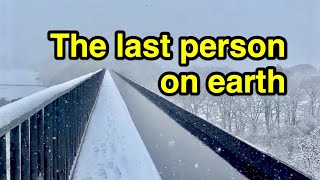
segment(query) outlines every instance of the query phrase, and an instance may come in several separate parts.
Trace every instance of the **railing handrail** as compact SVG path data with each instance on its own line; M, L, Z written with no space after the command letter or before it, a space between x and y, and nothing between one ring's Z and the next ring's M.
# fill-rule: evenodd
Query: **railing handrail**
M4 106L0 107L0 137L4 135L9 131L17 126L34 114L52 102L59 97L75 88L80 84L99 72L103 70L102 69L95 72L90 73L69 81L56 85L50 87L30 95L23 98L17 101L8 104Z

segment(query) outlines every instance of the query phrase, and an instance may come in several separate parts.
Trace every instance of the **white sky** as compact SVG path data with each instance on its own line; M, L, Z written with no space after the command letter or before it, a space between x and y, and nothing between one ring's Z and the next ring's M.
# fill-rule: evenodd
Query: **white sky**
M204 36L241 35L247 37L255 35L265 36L280 35L285 37L288 42L288 61L277 61L273 63L289 66L304 63L310 63L320 68L319 58L320 54L317 44L320 40L320 2L316 0L249 0L245 1L235 0L197 0L144 0L126 1L122 0L90 1L79 0L75 1L31 1L1 0L0 5L0 68L32 68L36 66L43 66L53 62L53 43L48 41L46 37L47 31L55 29L79 30L82 35L89 37L96 35L105 36L111 45L110 52L107 61L113 61L113 33L117 30L125 30L128 35L137 35L143 37L149 35L157 35L162 31L169 31L176 41L173 46L176 50L178 35L194 35L198 37ZM223 62L199 60L190 63L191 65L212 66L222 66L226 65L244 70L256 66L264 66L270 63L266 60L255 63L251 60L246 60L239 63L232 60L227 60ZM162 64L178 66L178 53L174 52L175 58L172 63L166 62Z

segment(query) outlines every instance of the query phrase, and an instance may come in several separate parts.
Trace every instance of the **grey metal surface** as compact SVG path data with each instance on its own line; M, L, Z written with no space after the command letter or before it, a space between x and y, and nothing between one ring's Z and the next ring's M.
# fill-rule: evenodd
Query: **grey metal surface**
M146 98L122 79L113 73L112 76L127 106L131 116L161 176L165 180L174 180L181 179L188 180L217 179L221 180L228 179L238 179L236 180L246 179L246 177L241 174L227 162L217 154L178 124L169 116Z

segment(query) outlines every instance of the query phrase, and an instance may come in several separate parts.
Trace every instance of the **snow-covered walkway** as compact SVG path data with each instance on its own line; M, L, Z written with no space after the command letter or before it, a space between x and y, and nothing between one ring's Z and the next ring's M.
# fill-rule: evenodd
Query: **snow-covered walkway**
M74 174L74 179L85 179L87 180L92 179L103 180L101 179L120 180L155 180L160 179L160 177L141 138L132 121L126 106L109 72L107 70L101 89L100 94L87 131Z

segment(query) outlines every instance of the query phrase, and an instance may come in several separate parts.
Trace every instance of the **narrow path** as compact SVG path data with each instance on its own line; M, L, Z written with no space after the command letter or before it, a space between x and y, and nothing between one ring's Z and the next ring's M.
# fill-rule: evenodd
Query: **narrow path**
M101 180L105 179L116 180L154 180L161 179L151 159L149 154L144 145L132 121L125 104L108 71L107 71L103 82L96 106L91 118L91 121L88 128L73 177L77 180L87 180L96 179Z

